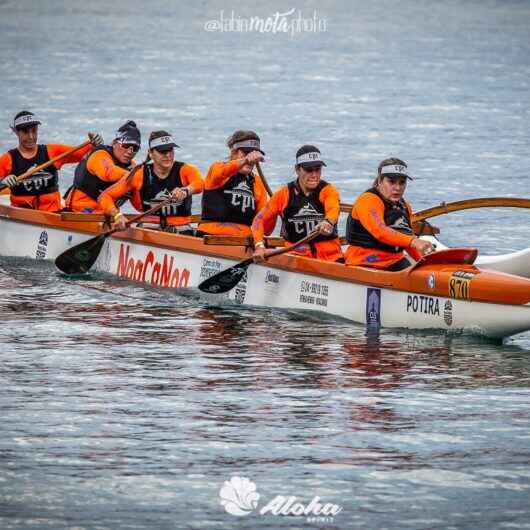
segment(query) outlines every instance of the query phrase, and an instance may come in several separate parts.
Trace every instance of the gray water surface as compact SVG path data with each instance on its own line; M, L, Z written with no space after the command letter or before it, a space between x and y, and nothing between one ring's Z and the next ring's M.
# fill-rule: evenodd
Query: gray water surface
M96 275L73 280L58 276L52 264L4 258L0 260L0 363L0 525L1 529L294 528L446 529L527 528L530 517L530 333L521 334L501 344L474 337L383 331L375 337L351 322L296 312L214 305L194 298ZM225 138L238 127L258 130L267 158L264 169L273 189L292 178L294 154L303 142L319 145L328 164L323 177L337 185L347 203L369 186L379 160L391 155L403 158L417 177L406 192L416 210L449 201L486 196L528 197L530 5L527 1L411 1L270 3L179 2L175 1L0 1L0 37L3 68L0 151L15 146L8 125L17 111L27 107L41 116L40 140L80 144L88 130L98 130L107 140L125 119L136 119L143 133L142 161L149 131L168 128L182 147L177 157L196 164L205 173L211 161L226 157ZM478 209L434 219L448 245L477 246L485 255L527 248L529 218L526 210ZM204 31L204 23L235 13L235 18L265 17L295 9L326 21L326 31L287 34ZM294 496L307 505L314 496L343 508L333 521L258 513L275 495ZM260 500L247 516L227 514L218 498L222 485L236 475L254 482ZM73 168L67 165L61 173L63 191L72 182Z

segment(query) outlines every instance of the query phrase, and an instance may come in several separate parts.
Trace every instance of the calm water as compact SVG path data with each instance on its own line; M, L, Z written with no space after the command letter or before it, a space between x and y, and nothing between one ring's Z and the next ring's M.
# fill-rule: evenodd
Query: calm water
M500 344L472 338L387 331L373 337L352 323L291 312L213 306L194 298L96 276L76 281L58 277L52 265L4 258L0 260L1 315L0 342L0 528L5 529L289 528L460 529L530 527L530 333L525 333ZM486 196L530 197L528 176L530 47L530 3L525 1L410 1L270 3L253 7L246 2L99 1L0 1L0 38L3 70L1 152L15 145L8 124L17 110L29 108L42 117L41 140L79 144L88 130L98 130L108 139L125 119L136 119L146 138L152 129L167 128L179 139L181 160L195 162L204 172L213 159L225 157L224 139L236 128L256 128L268 155L264 168L273 188L291 178L294 153L303 142L319 144L328 163L325 178L338 184L344 201L351 201L368 186L378 161L392 154L406 159L417 177L407 192L416 210L459 199ZM523 210L472 210L436 220L448 245L475 245L484 253L507 252L528 246L529 214ZM204 24L222 18L266 17L296 9L288 18L290 25L300 9L302 18L325 20L325 31L286 34L205 31ZM306 505L316 496L343 509L333 520L258 513L278 495L293 496ZM235 475L255 482L259 507L241 518L226 512L218 500L221 486ZM71 183L72 167L62 170L62 189Z

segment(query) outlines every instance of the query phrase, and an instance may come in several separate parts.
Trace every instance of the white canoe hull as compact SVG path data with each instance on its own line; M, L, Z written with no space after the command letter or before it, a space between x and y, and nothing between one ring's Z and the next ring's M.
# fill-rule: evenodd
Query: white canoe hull
M462 331L476 333L490 337L501 338L530 329L530 306L475 302L415 293L320 277L316 275L278 268L270 265L250 265L246 279L226 295L218 295L239 304L302 310L320 311L366 325L423 330ZM193 288L210 275L236 263L237 260L209 256L121 239L108 238L95 265L95 270L155 286L175 288ZM52 260L65 250L94 236L69 230L41 226L0 217L0 254L6 256Z

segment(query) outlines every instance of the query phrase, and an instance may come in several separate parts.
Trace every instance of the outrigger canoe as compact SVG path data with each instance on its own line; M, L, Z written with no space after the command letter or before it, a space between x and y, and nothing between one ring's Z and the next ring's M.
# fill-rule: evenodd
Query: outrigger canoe
M478 333L493 338L501 338L530 330L530 279L476 267L473 263L477 253L475 249L451 249L428 256L402 272L389 272L326 262L285 254L258 265L251 265L242 281L230 292L222 296L234 303L322 312L372 327L384 327ZM166 233L152 229L135 227L108 237L94 268L99 271L154 286L170 288L195 288L201 281L250 255L243 247L206 245L201 238ZM101 223L62 221L60 215L0 204L0 254L6 256L53 260L65 250L86 240L101 232Z

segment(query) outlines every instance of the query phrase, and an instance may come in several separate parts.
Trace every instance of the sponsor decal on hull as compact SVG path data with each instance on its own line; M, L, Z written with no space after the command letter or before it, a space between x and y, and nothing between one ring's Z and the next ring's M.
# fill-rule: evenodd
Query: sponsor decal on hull
M325 284L303 280L300 285L299 302L306 304L314 305L327 308L328 302L329 286Z
M453 313L452 315L453 307L451 300L447 300L444 305L444 320L447 325L447 326L451 326L453 321Z
M39 242L37 246L36 252L36 256L35 256L37 260L45 259L46 258L48 243L48 234L46 230L42 231L39 237Z
M435 280L435 275L434 273L430 273L427 280L427 284L429 288L431 290L435 288L436 281Z
M439 316L440 314L439 300L428 296L420 295L407 295L407 305L406 310L407 312L422 313L435 316Z
M157 286L181 288L188 286L190 271L185 268L180 269L174 266L174 256L168 256L165 252L161 260L157 260L153 251L148 251L144 259L136 259L129 256L131 246L121 243L117 271L117 276Z
M203 258L200 274L200 281L208 278L221 271L221 262L218 260L210 258Z
M473 272L463 271L456 271L450 276L448 285L449 289L449 295L453 298L458 299L469 300L470 296L470 292L471 282L475 275Z
M377 288L367 288L366 303L366 323L367 327L379 327L381 323L381 290Z
M280 276L277 272L273 271L267 270L264 282L264 291L271 293L275 293L279 291L280 287Z

